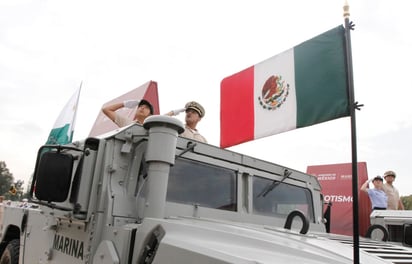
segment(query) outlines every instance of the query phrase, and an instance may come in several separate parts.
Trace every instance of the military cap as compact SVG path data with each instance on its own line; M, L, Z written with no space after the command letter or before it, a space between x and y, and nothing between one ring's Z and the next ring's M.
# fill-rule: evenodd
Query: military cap
M195 111L199 114L200 117L204 117L205 113L205 111L203 107L198 103L194 101L190 101L192 102L188 102L185 106L187 112L188 109L191 109Z
M391 176L396 177L396 173L393 171L386 171L384 174L384 178L388 177L386 176Z

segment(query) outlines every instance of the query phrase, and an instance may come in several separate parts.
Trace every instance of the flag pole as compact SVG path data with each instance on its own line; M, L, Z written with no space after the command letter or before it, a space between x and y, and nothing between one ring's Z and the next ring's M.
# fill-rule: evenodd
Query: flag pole
M345 31L346 51L347 81L348 81L349 105L350 109L351 125L351 135L352 157L352 180L353 212L353 264L359 264L359 228L358 187L357 153L356 134L356 125L355 110L359 110L362 105L358 105L358 102L355 102L354 92L353 75L352 59L351 44L350 31L354 29L354 24L349 19L350 14L349 11L349 5L346 0L343 8L344 10Z

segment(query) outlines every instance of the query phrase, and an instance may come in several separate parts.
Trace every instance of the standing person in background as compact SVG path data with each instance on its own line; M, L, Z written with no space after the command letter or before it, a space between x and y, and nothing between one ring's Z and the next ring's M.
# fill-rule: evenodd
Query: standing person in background
M387 206L388 198L386 194L383 190L383 178L379 175L370 180L365 181L361 187L361 191L368 193L368 195L372 204L372 210L386 210ZM370 182L372 182L374 186L372 189L368 188Z
M120 127L126 126L134 122L142 125L146 118L154 113L154 109L150 102L146 100L142 99L143 100L129 100L122 102L109 105L102 108L103 113L109 118L117 125ZM137 109L134 118L132 119L125 117L117 113L116 110L124 107L129 108L135 108L137 105Z
M404 210L404 207L402 201L401 201L398 189L394 186L393 185L393 181L395 180L396 174L394 171L386 171L384 174L384 178L386 182L383 186L383 190L384 190L388 198L388 202L387 207L388 210Z
M186 112L185 121L186 122L184 131L180 136L187 138L196 140L202 142L207 143L207 140L201 135L197 129L197 125L200 120L204 117L205 113L205 111L203 107L198 103L194 101L193 101L186 103L185 108L184 108L168 112L166 115L173 116L179 114L179 113L184 111Z

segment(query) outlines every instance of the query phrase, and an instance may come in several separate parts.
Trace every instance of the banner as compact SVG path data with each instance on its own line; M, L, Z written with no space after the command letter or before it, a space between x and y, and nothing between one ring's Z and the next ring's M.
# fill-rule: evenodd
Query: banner
M332 233L346 235L353 235L353 215L352 206L353 202L352 189L352 163L343 163L341 164L315 165L307 166L307 173L316 176L322 188L322 192L325 202L329 202L332 204L331 211L330 232ZM369 198L367 194L358 190L359 204L359 234L364 237L370 224L370 220L371 206ZM358 182L363 183L368 179L367 168L366 162L358 162Z

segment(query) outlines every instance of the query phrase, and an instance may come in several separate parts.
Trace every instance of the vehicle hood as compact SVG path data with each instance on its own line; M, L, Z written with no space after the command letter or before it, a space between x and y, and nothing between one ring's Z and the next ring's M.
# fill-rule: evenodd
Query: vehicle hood
M335 235L310 233L304 235L292 230L268 226L247 224L235 222L201 218L175 217L164 219L156 219L148 218L143 220L142 224L139 228L141 232L149 233L156 228L161 229L163 234L157 249L154 263L288 263L337 263L353 263L353 250L351 237ZM360 252L360 263L393 263L361 247ZM366 243L389 246L388 244L369 240L362 240L362 243ZM135 248L145 248L141 245L146 241L136 241L140 246ZM409 250L410 257L412 257L412 251Z

